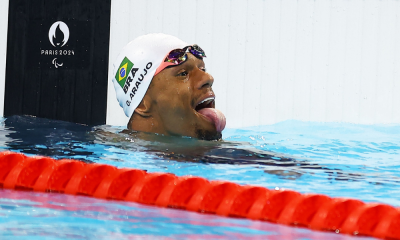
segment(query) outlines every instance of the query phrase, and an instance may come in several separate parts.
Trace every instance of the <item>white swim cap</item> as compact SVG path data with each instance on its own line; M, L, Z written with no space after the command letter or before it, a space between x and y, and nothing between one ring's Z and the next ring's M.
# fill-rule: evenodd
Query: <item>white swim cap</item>
M156 71L168 53L172 50L188 46L188 44L173 36L159 33L157 34L149 34L138 37L126 45L119 55L114 63L113 75L112 79L116 93L117 98L127 117L131 117L134 111L140 103L145 95L147 90Z

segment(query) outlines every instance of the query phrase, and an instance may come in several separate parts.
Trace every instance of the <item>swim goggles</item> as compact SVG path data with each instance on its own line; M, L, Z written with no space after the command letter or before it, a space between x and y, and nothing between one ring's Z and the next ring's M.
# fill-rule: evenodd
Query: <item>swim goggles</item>
M186 61L188 57L186 53L189 52L195 56L197 58L201 59L204 57L206 57L205 53L199 46L195 44L196 45L187 46L181 49L175 49L169 52L165 58L163 63L161 63L159 67L157 69L154 75L156 75L163 70L168 67L174 65L178 65Z

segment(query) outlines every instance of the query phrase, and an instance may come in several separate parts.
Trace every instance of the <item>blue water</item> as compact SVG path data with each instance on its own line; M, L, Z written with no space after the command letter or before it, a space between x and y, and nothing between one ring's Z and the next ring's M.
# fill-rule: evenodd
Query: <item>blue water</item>
M204 177L210 180L227 180L242 184L249 184L275 188L284 188L306 193L320 193L335 197L348 197L370 202L378 202L399 206L400 184L399 156L400 146L400 126L382 125L359 125L344 123L325 123L286 121L272 125L238 129L226 129L223 133L224 143L208 142L185 138L169 138L158 136L121 133L123 127L100 126L96 128L69 123L24 117L13 117L1 121L0 148L32 155L38 154L59 158L73 158L89 162L103 163L121 167L145 169L150 172L170 172L179 176L192 175ZM0 190L0 239L111 239L262 239L351 239L355 237L339 234L320 232L257 221L222 217L177 210L153 207L128 202L110 201L79 196L4 190ZM276 155L275 159L254 156L272 153Z

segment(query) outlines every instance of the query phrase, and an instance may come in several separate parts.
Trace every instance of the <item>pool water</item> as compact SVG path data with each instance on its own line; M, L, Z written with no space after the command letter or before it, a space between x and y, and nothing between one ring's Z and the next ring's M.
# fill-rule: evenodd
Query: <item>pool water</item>
M344 123L324 123L287 121L271 125L239 129L226 129L223 133L224 142L210 142L178 137L170 137L123 131L123 127L102 126L92 127L76 124L23 116L14 116L0 121L0 150L10 150L32 155L46 155L57 159L66 158L78 159L87 162L96 162L122 167L145 169L149 172L170 172L179 176L192 175L214 180L226 180L242 184L249 184L273 188L284 188L306 193L320 193L335 197L348 197L370 202L379 202L399 207L400 183L399 157L400 149L400 125L359 125ZM7 190L0 190L0 239L111 239L262 239L353 239L353 236L315 231L264 222L233 218L148 206L129 202L111 201L80 196Z

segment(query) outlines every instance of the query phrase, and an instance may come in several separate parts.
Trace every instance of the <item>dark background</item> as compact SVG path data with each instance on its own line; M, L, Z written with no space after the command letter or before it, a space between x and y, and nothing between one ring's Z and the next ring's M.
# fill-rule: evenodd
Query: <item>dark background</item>
M91 125L104 124L106 119L108 63L111 0L14 0L9 2L8 33L4 115L6 117L14 115L30 115L47 118ZM49 40L48 33L51 25L57 21L62 21L68 25L70 34L67 44L62 47L54 47ZM46 56L40 54L41 49L48 50L74 50L74 56ZM55 57L64 65L56 68L52 62Z

